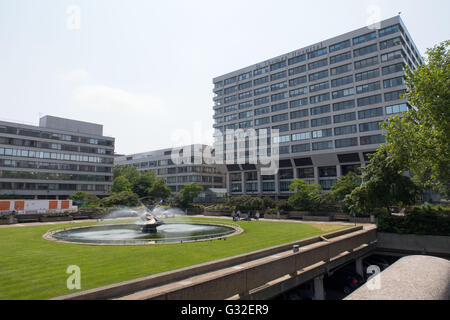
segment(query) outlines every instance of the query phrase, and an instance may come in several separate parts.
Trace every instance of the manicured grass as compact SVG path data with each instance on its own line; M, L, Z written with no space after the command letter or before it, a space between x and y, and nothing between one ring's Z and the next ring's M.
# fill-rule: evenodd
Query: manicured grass
M0 299L45 299L75 292L67 289L66 282L69 275L65 273L69 265L79 265L81 272L81 291L119 282L133 279L235 255L321 234L343 228L338 225L310 224L257 221L242 221L237 223L245 230L242 234L230 237L226 240L217 240L192 243L137 246L95 246L60 243L43 239L42 235L49 230L62 229L75 224L66 224L0 228ZM230 220L207 218L185 218L184 221L195 222L231 223ZM90 225L89 223L77 223L75 226Z

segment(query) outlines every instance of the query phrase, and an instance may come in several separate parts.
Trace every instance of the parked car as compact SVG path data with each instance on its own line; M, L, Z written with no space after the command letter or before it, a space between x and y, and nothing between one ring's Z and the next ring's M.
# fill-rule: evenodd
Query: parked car
M364 283L364 279L360 276L352 271L342 270L338 270L331 276L324 279L324 284L326 289L330 289L342 292L347 295L354 291Z

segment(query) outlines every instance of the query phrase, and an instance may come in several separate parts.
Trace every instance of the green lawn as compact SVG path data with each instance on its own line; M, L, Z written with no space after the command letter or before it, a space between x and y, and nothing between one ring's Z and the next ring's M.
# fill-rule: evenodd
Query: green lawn
M242 221L238 223L244 231L242 234L230 237L226 240L218 240L192 243L137 246L95 246L71 244L54 242L43 239L42 235L51 229L61 229L71 225L67 224L0 228L0 299L44 299L76 292L66 289L66 270L69 265L78 265L81 270L81 290L85 290L180 268L222 258L236 255L304 238L314 236L342 228L344 226L317 224L309 224L257 221L246 222ZM230 220L207 218L193 218L188 221L200 222L230 223ZM77 225L89 225L85 223Z

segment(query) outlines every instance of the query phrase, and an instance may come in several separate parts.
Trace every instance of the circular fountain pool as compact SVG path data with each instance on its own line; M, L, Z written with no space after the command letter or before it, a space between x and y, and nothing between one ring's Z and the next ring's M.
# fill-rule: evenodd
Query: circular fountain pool
M129 224L107 225L84 227L56 231L50 232L44 235L45 239L83 244L105 244L118 245L141 244L172 243L180 242L199 241L226 237L241 232L240 228L231 226L208 224L178 223L169 223L158 226L156 233L142 233L142 226L135 224Z

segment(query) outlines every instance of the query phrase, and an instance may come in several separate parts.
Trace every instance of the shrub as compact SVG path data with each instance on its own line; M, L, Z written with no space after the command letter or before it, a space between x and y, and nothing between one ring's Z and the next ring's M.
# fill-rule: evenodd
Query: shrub
M292 205L287 201L285 200L280 200L276 205L276 207L279 211L284 212L292 211L293 209Z

